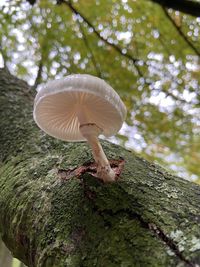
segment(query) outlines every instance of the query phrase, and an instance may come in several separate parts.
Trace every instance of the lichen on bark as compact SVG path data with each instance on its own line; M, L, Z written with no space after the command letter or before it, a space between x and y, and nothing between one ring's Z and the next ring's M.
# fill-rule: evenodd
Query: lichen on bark
M200 258L200 215L199 211L200 201L200 187L170 174L160 167L141 158L123 148L104 141L102 143L109 160L124 160L123 169L117 182L110 184L104 184L100 181L85 167L93 164L92 155L87 143L70 143L59 141L47 136L36 127L32 119L33 93L26 83L14 77L1 68L0 73L0 86L1 94L0 98L1 120L2 126L1 130L0 201L0 227L3 240L15 256L31 267L64 267L95 266L99 267L138 266L148 267L185 266L199 266ZM76 175L75 170L82 168L87 170ZM61 172L71 173L72 175L60 175Z

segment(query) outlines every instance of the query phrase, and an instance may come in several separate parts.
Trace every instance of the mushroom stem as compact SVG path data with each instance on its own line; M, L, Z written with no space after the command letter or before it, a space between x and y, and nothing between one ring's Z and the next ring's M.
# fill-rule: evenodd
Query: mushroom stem
M91 147L92 149L93 156L97 165L97 176L105 182L111 182L115 181L115 174L110 165L101 145L98 138L99 134L103 131L100 128L93 123L90 123L86 124L80 125L80 129L81 133L83 136L87 141Z

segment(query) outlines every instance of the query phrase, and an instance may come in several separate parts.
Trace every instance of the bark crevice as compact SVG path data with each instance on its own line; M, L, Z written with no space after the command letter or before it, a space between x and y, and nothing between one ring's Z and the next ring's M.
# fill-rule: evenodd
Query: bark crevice
M92 202L93 206L93 211L97 213L102 217L105 222L105 226L111 227L110 221L105 219L105 214L109 215L111 217L120 215L122 217L127 215L130 220L134 219L132 218L137 219L140 223L142 227L147 229L151 232L165 244L180 260L181 261L187 265L185 266L193 267L197 267L199 266L198 262L194 262L186 259L179 249L176 243L169 237L164 233L164 231L153 222L145 221L140 214L139 214L128 209L121 209L116 212L114 212L111 210L102 210L104 211L99 210L97 205L95 205L95 201L94 201L96 194L95 192L94 192L90 189L84 183L84 179L82 179L82 182L85 196Z

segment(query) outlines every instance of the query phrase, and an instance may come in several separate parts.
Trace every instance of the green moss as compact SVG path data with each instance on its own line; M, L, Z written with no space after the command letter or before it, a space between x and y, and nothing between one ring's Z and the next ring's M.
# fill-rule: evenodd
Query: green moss
M1 169L1 176L0 187L2 188L1 203L7 198L8 205L0 207L6 219L0 221L10 226L2 232L8 245L17 257L23 260L30 260L29 251L31 247L34 252L34 263L43 266L81 266L129 266L134 262L135 266L173 266L180 261L164 241L160 239L147 227L149 223L154 223L176 242L176 238L169 235L178 226L184 237L181 252L189 258L189 249L193 246L190 237L190 232L187 227L192 224L186 217L187 207L196 201L194 197L190 199L190 203L186 203L184 192L191 193L184 188L191 184L182 182L176 177L168 177L168 180L162 178L162 173L148 170L148 164L132 154L121 149L126 161L124 170L119 181L113 184L103 184L97 179L86 173L80 178L73 177L68 180L61 180L58 174L58 168L75 168L85 163L85 157L88 158L87 145L82 143L73 145L69 144L72 153L70 153L66 143L62 151L53 151L52 156L48 155L39 157L37 153L30 159L18 156L7 163ZM105 151L109 147L113 158L114 153L119 156L119 148L104 142ZM193 231L193 236L198 239L198 226L190 226ZM193 204L193 216L198 215L198 208ZM13 240L17 232L20 242L16 244ZM78 153L76 162L74 153ZM78 151L83 152L83 159ZM175 191L176 197L170 196ZM176 184L178 189L173 188ZM5 216L7 209L9 213ZM196 187L191 190L196 191Z
M168 173L158 166L136 156L132 153L118 146L102 141L103 147L109 159L125 159L125 165L118 182L110 184L104 184L96 178L87 173L77 177L71 177L67 180L61 179L58 174L59 170L72 170L94 161L90 149L86 143L69 143L56 140L43 134L32 121L32 102L20 90L27 90L27 85L19 82L13 77L9 76L12 95L16 95L15 99L6 95L11 92L6 90L0 85L3 93L0 97L0 103L5 112L2 116L2 126L4 130L0 142L1 147L0 186L0 229L3 239L14 255L31 267L62 267L119 266L123 267L134 266L142 267L186 266L187 261L191 263L199 261L199 241L200 237L199 218L200 188L196 185L183 180ZM11 112L13 104L17 102L15 112ZM7 115L11 120L7 122Z

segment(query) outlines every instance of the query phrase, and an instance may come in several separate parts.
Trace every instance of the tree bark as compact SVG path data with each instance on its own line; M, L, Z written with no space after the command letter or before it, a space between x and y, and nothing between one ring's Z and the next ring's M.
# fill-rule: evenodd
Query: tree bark
M167 8L171 8L178 11L197 17L200 17L200 3L196 1L186 0L151 0L151 1L156 3L162 6Z
M0 69L0 87L1 135L0 139L1 151L0 180L0 230L3 240L14 255L28 266L33 267L77 267L104 266L115 267L124 266L128 267L141 266L146 267L189 266L198 267L200 262L200 216L199 212L200 202L200 186L167 173L164 169L137 156L132 152L108 142L103 142L103 147L116 172L121 173L117 182L109 184L104 184L94 176L95 170L91 152L86 143L69 143L60 141L47 136L37 128L32 118L33 98L34 94L29 86L25 82L18 79L4 69Z

